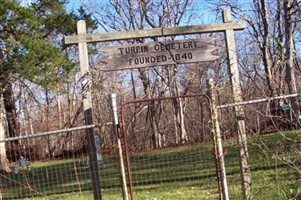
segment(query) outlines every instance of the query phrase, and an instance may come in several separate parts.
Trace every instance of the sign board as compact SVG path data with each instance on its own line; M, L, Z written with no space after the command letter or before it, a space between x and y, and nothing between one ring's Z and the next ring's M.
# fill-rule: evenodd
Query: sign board
M197 62L206 61L210 61L214 60L218 58L218 56L212 55L211 52L217 49L216 47L210 43L208 43L215 39L211 37L206 37L208 38L169 41L149 43L145 43L129 45L116 46L110 47L105 47L101 49L103 51L108 54L101 61L101 71L113 71L117 70L138 68L147 67L168 65L177 64L193 63Z

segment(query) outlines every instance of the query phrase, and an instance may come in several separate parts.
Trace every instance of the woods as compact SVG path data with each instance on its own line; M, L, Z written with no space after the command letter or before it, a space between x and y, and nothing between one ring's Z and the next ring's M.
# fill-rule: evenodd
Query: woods
M1 0L0 44L1 52L0 63L1 75L1 107L0 140L6 137L16 137L29 134L79 126L84 124L83 108L81 97L77 49L72 46L65 46L62 41L64 35L76 35L76 22L80 19L86 19L88 32L92 33L96 31L104 33L184 26L195 24L204 24L220 22L220 10L225 7L231 8L233 21L244 21L248 25L244 32L235 35L238 61L243 100L248 100L297 93L301 90L298 84L300 80L300 4L297 0L273 1L266 0L252 1L228 1L222 4L218 1L211 1L202 7L198 1L189 0L127 1L114 0L106 2L85 1L78 10L67 10L68 1L57 1L40 0L27 6L22 6L17 1ZM167 97L191 94L203 94L207 92L206 81L211 77L220 88L218 101L220 105L233 102L227 65L223 33L211 33L202 35L172 36L163 38L155 37L148 39L133 39L125 41L89 44L89 64L91 68L93 110L96 124L106 124L110 119L107 99L109 93L118 93L119 105L131 99L149 99L157 97ZM137 149L157 148L177 144L210 140L208 128L209 113L206 101L202 100L192 102L186 99L172 99L172 105L161 102L153 102L143 105L135 104L133 109L125 112L130 123L128 133L130 140ZM216 38L212 43L219 48L213 53L220 59L210 62L205 62L144 68L114 72L102 72L103 58L107 55L101 49L110 46L146 43L194 38L204 38L209 36ZM299 127L300 104L297 96L284 101L278 100L269 102L268 108L261 113L263 120L257 123L256 115L247 115L247 134L254 134L259 127L261 132ZM9 172L7 160L16 160L20 153L12 151L20 146L26 151L39 152L39 157L33 159L44 159L62 154L64 150L77 151L86 145L83 141L84 136L73 136L71 132L64 137L50 137L32 145L15 142L6 147L0 142L1 162L0 169ZM229 109L220 112L224 137L234 137L233 112ZM108 130L98 130L102 135L102 145L111 144L113 140ZM287 120L288 115L279 114L284 103L292 106L292 120ZM14 154L5 156L8 149ZM264 106L258 105L256 110L262 110ZM187 116L191 117L188 121Z
M71 13L67 13L63 6L63 2L57 1L53 2L49 1L38 1L32 4L30 8L23 7L15 1L3 0L1 3L1 50L2 54L1 63L1 85L0 90L3 101L1 101L1 112L4 116L5 121L0 120L2 126L4 122L5 131L1 133L2 139L5 137L16 137L25 134L33 134L34 132L51 130L50 123L58 123L57 129L62 126L61 121L51 119L51 107L56 97L57 103L57 110L60 110L60 101L58 96L63 89L60 85L65 85L68 83L67 78L74 68L74 61L69 59L61 42L61 39L64 34L75 32L76 21L80 18ZM12 152L19 147L20 143L16 142L10 146ZM1 156L2 163L6 163L6 156ZM18 152L9 158L15 160ZM39 109L32 109L32 106L37 106ZM3 171L10 171L4 167ZM59 118L61 117L63 113L60 113ZM49 143L49 150L52 148ZM82 11L83 18L85 13ZM37 149L40 147L32 147ZM43 129L36 129L40 127Z

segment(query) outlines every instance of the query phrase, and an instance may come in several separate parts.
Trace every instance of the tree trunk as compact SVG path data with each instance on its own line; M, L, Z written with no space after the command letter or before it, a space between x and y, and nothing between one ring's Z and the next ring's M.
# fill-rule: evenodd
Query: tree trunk
M181 132L181 142L183 143L188 142L188 135L185 127L184 116L185 118L184 113L184 107L183 103L184 99L180 98L179 100L178 98L179 104L179 117Z
M45 92L46 104L45 113L46 117L45 124L45 131L49 131L50 129L49 130L50 120L50 103L49 90L46 89ZM47 138L47 147L48 155L49 157L53 157L54 155L55 146L53 140L53 135L48 135Z
M10 137L14 137L18 136L20 126L19 125L17 118L17 114L15 105L15 101L13 96L13 92L12 85L11 85L4 90L3 95L3 99L6 116L7 121L8 125L8 136Z
M20 125L17 118L17 115L13 93L12 85L10 84L3 92L3 100L6 117L8 128L8 132L6 136L9 137L15 137L19 136L20 129ZM20 153L20 144L18 140L15 140L10 143L10 151L12 156L11 159L13 160L17 160Z
M285 0L283 1L284 13L285 33L285 49L286 57L285 55L286 61L285 59L286 67L286 81L288 88L289 94L293 94L297 93L297 89L295 75L295 71L293 63L293 54L294 56L293 50L294 50L293 45L293 41L292 20L292 14L291 12L292 8L291 1L289 0ZM296 97L292 97L291 100L292 109L295 113L294 118L299 121L300 112Z
M175 124L174 122L175 127L175 131L176 143L184 143L188 141L188 135L185 126L184 116L184 112L183 99L179 98L181 99L175 99L174 102L173 107L174 105L174 114ZM178 132L180 129L180 135Z
M10 171L7 158L5 144L4 142L0 142L0 173L9 173ZM3 105L2 107L3 103L2 93L0 93L0 141L4 139L5 137L5 131L3 123Z
M4 142L0 142L0 173L2 172L9 173L10 171L7 158L5 144ZM1 119L0 124L0 140L4 139L5 137L5 133L3 123Z
M174 128L175 138L175 142L177 145L180 141L179 133L178 132L177 120L177 116L176 112L177 114L176 107L174 104L173 108L174 106L173 112L174 110L173 114L174 122Z
M174 124L175 124L175 131L176 143L180 143L178 142L184 143L188 141L188 135L185 127L184 118L184 106L183 99L181 98L177 99L174 99L173 103L174 111L174 119L176 120ZM176 76L176 68L170 68L166 70L168 70L168 74L169 84L171 96L179 96L179 91L178 80ZM179 135L178 130L180 130L180 134ZM170 71L173 70L173 72Z
M28 100L29 100L26 94L25 95L25 91L23 91L23 98L24 100L22 108L23 109L24 117L25 118L24 121L25 125L24 126L25 132L30 134L30 135L34 134L34 129L31 116L30 115L29 105ZM29 141L33 142L32 143L31 145L35 146L35 141L37 140L28 140L27 143L29 148ZM27 119L27 124L26 122Z
M151 127L153 134L153 147L158 148L162 146L161 137L160 133L159 133L157 124L156 123L156 111L154 102L152 101L148 107L149 111L149 118L151 123ZM147 99L148 99L152 98L149 82L146 74L145 69L139 69L140 74L140 78L144 87L144 91Z
M275 95L275 85L274 72L272 68L272 61L269 52L270 34L269 21L269 17L267 9L266 0L261 0L260 3L261 4L259 7L259 1L257 5L258 5L257 10L258 8L258 12L262 13L261 15L262 17L264 34L263 32L263 42L261 46L261 50L263 55L263 61L267 79L267 83L270 93L269 95L271 96Z
M60 89L58 85L58 91L56 95L57 107L58 123L58 127L59 129L63 128L63 120L64 118L62 110L61 101Z

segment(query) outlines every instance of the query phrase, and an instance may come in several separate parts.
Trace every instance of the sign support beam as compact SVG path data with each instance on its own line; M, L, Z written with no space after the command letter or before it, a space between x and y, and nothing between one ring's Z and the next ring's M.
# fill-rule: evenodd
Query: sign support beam
M79 50L79 57L81 77L82 89L82 94L84 110L85 124L88 125L92 125L93 123L92 101L91 90L91 77L89 69L88 55L87 44L86 42L78 42ZM97 151L95 143L94 130L93 128L86 128L86 136L88 141L88 145L89 161L91 175L93 191L94 195L94 200L101 200L102 198L101 192L101 188L99 172L99 168L97 160ZM81 20L77 22L78 35L86 35L86 24L84 20Z
M242 188L243 195L245 200L249 200L253 199L251 187L251 174L249 162L249 158L247 146L247 140L245 124L245 119L244 110L243 106L238 105L234 107L237 129L237 139L240 163L241 180ZM243 101L241 91L240 80L237 62L236 48L235 45L234 30L227 30L223 33L225 33L226 46L227 50L228 62L230 78L232 89L234 103L239 103ZM230 9L224 9L223 12L223 19L224 23L231 23L231 16Z

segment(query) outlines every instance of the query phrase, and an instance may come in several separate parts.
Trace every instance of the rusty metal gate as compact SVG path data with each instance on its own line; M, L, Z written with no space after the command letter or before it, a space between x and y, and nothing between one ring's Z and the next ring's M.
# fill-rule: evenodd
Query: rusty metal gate
M166 97L129 101L122 105L121 110L121 122L119 125L119 136L122 141L124 148L127 171L127 182L131 199L142 199L144 190L158 191L164 188L166 192L164 195L168 196L175 189L180 187L185 188L197 188L195 193L191 194L200 199L207 197L219 198L221 194L217 160L216 147L212 134L210 100L206 95L200 94L195 95L190 95L171 97Z

